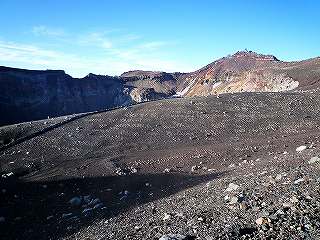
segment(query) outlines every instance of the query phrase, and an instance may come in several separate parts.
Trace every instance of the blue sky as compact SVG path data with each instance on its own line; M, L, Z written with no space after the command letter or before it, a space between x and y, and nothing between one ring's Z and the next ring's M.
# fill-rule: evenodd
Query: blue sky
M213 1L197 0L192 1L166 0L151 1L127 0L86 0L30 0L26 1L10 0L0 0L0 65L32 69L63 69L72 76L81 77L89 73L118 75L125 71L136 69L172 71L190 71L195 70L219 58L245 48L261 53L272 54L283 60L290 61L320 56L320 1L302 0L237 0Z

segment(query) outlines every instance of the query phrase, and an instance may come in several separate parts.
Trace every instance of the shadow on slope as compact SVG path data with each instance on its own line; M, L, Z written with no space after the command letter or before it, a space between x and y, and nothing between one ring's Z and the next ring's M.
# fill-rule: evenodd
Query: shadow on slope
M157 174L133 174L125 176L90 177L38 182L26 182L23 178L7 177L1 184L1 188L6 190L1 192L1 205L0 216L5 216L5 222L0 222L0 239L55 239L69 235L88 225L98 219L107 219L126 211L132 207L166 197L187 188L221 177L225 173L215 173L208 175L195 175L175 173L159 173ZM80 206L72 206L69 202L71 198L90 195L92 199L98 198L105 207L96 209L83 213L84 209L94 206L86 206L83 197Z

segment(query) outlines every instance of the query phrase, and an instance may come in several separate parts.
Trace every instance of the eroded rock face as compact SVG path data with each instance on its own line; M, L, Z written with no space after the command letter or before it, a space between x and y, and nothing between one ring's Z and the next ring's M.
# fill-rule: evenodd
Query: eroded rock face
M200 69L185 76L185 80L182 87L180 89L184 96L205 96L215 94L241 92L272 92L287 91L295 89L300 86L300 81L306 81L301 77L307 78L307 72L311 71L304 65L300 63L287 63L279 61L277 58L271 55L265 55L259 54L249 51L242 51L234 54L234 55L222 58ZM312 68L318 68L311 62L307 66ZM297 69L300 69L300 75L297 75ZM307 85L305 82L301 86Z
M133 88L130 93L130 96L133 102L137 103L149 101L154 100L161 99L165 98L170 97L170 94L160 93L156 92L153 88Z
M156 72L148 71L134 70L136 71L131 71L123 73L120 77L124 81L127 86L138 88L133 95L140 91L145 94L144 89L150 89L151 92L160 93L160 99L165 95L171 96L171 95L175 94L177 86L178 86L180 78L185 74L181 73L176 73ZM153 99L148 99L151 100Z
M0 70L0 82L1 86L0 95L0 112L6 114L1 114L0 125L46 118L82 112L94 111L124 105L131 103L131 99L129 95L124 92L123 84L118 78L107 76L100 76L92 74L80 79L75 79L61 71L33 71L7 68L3 67Z
M271 72L253 72L247 71L249 72L236 73L238 72L227 72L220 75L219 76L215 75L211 76L208 78L198 80L186 94L188 96L203 96L219 94L225 93L246 92L276 92L293 90L299 86L299 82L294 80L282 73L278 74L275 74Z

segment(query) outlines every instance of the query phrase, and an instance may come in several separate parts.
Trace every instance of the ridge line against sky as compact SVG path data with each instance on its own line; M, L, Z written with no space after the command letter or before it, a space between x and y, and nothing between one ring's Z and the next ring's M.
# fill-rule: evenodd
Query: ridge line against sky
M274 0L248 1L244 0L208 1L204 0L194 1L171 1L167 0L157 1L94 1L70 0L66 2L61 0L51 1L29 0L30 1L2 0L0 4L2 11L0 18L1 25L0 32L0 65L11 67L31 69L61 69L75 77L82 77L91 72L97 74L119 75L123 72L136 69L173 72L177 71L188 72L198 69L217 59L246 48L260 53L276 55L280 60L289 61L301 60L319 56L320 33L317 29L320 24L318 16L320 9L320 2L308 0L303 1L291 0L278 1Z

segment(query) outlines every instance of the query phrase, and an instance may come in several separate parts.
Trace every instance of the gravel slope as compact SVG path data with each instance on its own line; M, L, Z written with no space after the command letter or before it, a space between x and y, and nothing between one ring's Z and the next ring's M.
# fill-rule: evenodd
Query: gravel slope
M141 104L131 107L85 116L63 124L4 149L0 151L1 174L0 235L5 239L160 239L171 239L165 234L177 234L175 239L319 239L320 200L319 193L320 172L318 159L319 153L320 119L319 115L320 105L319 91L312 92L224 94L218 98L213 96L184 99L171 99ZM28 134L31 130L23 132L21 124L6 128L6 136L10 133ZM307 148L300 151L295 150L301 145ZM35 127L40 129L41 120Z

